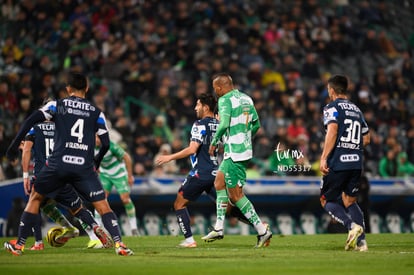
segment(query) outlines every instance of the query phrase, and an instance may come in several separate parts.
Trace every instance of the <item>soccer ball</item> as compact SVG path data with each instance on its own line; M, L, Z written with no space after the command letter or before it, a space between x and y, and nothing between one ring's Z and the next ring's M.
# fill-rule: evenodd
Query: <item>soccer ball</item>
M64 232L64 228L60 227L53 227L49 229L46 236L46 241L53 247L61 247L68 241L66 240L60 242L56 241L56 237Z

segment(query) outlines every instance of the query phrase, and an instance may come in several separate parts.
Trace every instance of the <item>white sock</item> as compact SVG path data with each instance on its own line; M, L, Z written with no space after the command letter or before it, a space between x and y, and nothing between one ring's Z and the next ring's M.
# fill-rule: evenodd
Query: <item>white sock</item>
M186 238L186 242L188 243L192 243L196 241L194 240L193 236L190 237Z
M259 223L258 224L254 226L257 231L259 235L262 235L266 233L266 226L261 222Z
M102 221L101 217L97 211L95 209L94 213L94 217L97 223L101 226L102 226Z
M137 230L137 218L135 217L128 217L129 222L131 230Z
M215 224L214 228L216 231L223 230L224 228L224 220L221 220L217 219Z
M91 241L92 240L99 240L99 239L95 234L93 230L88 227L88 228L85 229L85 231L88 235Z

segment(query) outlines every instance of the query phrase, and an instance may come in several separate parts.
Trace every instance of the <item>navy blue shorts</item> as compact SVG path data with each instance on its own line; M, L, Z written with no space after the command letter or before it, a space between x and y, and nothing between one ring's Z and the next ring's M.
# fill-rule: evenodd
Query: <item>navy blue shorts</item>
M207 180L201 180L199 177L195 176L187 176L187 177L182 184L178 192L179 193L186 199L190 201L196 201L201 195L204 192L214 197L216 197L214 186L214 178Z
M361 174L362 170L357 170L335 171L331 170L328 174L322 178L322 182L320 195L328 201L336 201L341 198L342 192L349 196L353 197L357 196L359 190Z
M66 184L63 188L59 189L59 193L55 196L55 201L67 208L73 211L75 211L81 207L82 203L81 199L72 186L68 184ZM31 183L33 186L36 180L36 177L32 177Z
M105 194L101 182L99 181L98 174L92 169L67 170L65 169L58 169L56 165L48 163L50 165L45 165L39 172L36 177L35 186L35 191L47 197L58 200L60 192L64 192L64 196L69 196L66 184L71 185L76 192L89 202L94 202L106 199L105 198Z

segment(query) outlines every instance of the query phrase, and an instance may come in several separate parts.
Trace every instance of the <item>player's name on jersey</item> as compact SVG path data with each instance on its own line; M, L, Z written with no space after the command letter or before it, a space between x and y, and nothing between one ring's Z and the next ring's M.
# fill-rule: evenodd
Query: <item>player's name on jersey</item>
M337 147L338 148L343 148L350 149L359 150L360 148L359 144L357 144L346 142L340 142L342 141L338 142Z
M87 151L88 149L88 145L79 143L71 142L66 142L66 143L65 147L68 148L82 150Z

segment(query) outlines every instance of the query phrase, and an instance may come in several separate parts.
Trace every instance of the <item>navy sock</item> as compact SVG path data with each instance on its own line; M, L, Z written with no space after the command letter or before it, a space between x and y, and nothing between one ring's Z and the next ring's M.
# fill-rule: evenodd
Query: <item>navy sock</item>
M84 208L80 208L82 209L74 216L76 217L85 223L91 228L92 228L98 224L94 218L91 212L88 210Z
M190 223L190 216L188 211L187 208L183 208L183 209L176 210L177 221L180 228L185 238L188 238L192 236L192 233Z
M352 220L350 218L346 213L345 208L341 205L337 203L331 202L327 202L325 206L325 210L328 212L330 216L332 216L335 220L343 225L349 230L351 229Z
M41 216L40 212L37 216L37 220L36 223L33 228L34 232L34 235L35 241L42 241L42 235L41 226L42 218L41 220Z
M347 208L347 210L353 221L357 224L361 226L365 229L364 216L362 211L357 203L353 203L352 205ZM358 241L365 239L365 233L363 233L358 239Z
M112 238L114 242L121 242L121 232L118 224L118 220L117 217L114 212L109 212L101 216L102 220L102 222L106 230L108 231Z
M22 246L25 245L27 238L33 234L32 229L36 224L38 220L38 214L34 214L24 211L22 214L18 231L18 239L17 244Z

